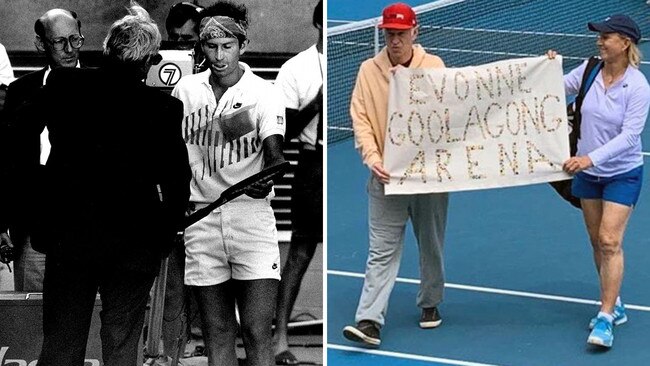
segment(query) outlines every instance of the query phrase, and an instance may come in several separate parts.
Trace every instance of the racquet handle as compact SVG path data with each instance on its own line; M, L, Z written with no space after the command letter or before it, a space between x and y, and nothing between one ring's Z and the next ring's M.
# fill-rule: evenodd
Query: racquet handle
M260 182L267 182L282 177L286 172L291 164L287 160L285 162L266 168L259 172L235 184L224 191L219 197L219 198L205 207L201 208L185 218L183 229L188 227L205 217L215 209L243 194L250 185Z

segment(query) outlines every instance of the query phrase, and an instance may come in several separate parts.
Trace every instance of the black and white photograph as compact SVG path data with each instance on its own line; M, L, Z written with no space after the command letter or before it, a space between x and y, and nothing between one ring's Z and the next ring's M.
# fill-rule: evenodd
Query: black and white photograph
M134 1L20 0L0 4L0 313L0 365L93 366L323 365L324 290L323 281L323 202L324 86L326 63L323 47L324 4L322 0L272 2L263 0Z

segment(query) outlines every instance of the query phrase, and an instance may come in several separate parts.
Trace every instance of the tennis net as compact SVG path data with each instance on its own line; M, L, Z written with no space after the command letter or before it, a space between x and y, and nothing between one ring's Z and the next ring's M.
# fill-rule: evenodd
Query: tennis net
M459 67L482 64L508 58L538 56L553 48L563 55L565 73L578 66L580 62L597 53L595 45L596 34L587 30L586 23L590 21L600 21L613 14L621 13L629 15L639 24L642 34L648 34L650 30L649 6L644 0L570 0L441 0L415 8L420 26L420 32L417 41L429 52L440 56L448 67ZM350 98L360 64L377 53L384 45L383 36L376 27L379 17L328 29L327 44L328 66L327 81L328 143L335 143L353 136L349 112ZM643 37L642 42L649 40Z

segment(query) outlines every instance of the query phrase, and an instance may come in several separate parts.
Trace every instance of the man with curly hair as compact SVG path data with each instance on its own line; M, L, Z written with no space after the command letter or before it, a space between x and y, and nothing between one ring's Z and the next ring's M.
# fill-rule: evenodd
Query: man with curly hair
M207 71L183 77L171 93L184 103L183 133L192 165L191 201L198 210L216 200L225 189L253 174L284 161L282 145L285 128L283 103L271 84L252 73L249 66L239 60L247 45L248 18L246 8L242 5L221 1L205 9L202 13L200 36L201 47L209 66ZM198 299L209 365L236 365L235 341L238 330L235 312L236 305L240 313L241 329L248 365L271 365L273 361L272 335L271 331L280 274L280 260L275 217L269 201L273 195L272 183L254 185L243 195L214 210L209 216L187 228L185 232L186 264L185 271L185 284L191 286Z

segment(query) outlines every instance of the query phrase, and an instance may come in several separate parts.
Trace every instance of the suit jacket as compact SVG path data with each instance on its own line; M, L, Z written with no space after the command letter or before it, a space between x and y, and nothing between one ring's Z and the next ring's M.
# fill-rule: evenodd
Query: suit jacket
M42 88L46 68L24 75L13 82L8 86L0 129L0 172L0 199L3 204L0 208L0 232L5 232L8 228L25 230L27 224L26 208L29 204L30 194L35 187L33 185L35 178L27 175L22 163L38 164L40 155L40 131L34 134L17 136L12 134L7 125L13 120L16 110L30 101ZM17 146L21 147L22 156L15 156Z
M40 200L33 210L32 244L37 248L41 244L55 243L47 251L63 258L102 263L112 263L127 269L156 272L161 258L169 253L176 232L180 229L189 198L189 183L191 176L185 144L181 134L183 107L180 101L162 92L146 86L127 70L109 66L99 69L63 69L52 71L42 94L36 100L36 106L19 111L16 125L18 135L29 136L47 126L52 147L43 178L39 183Z

